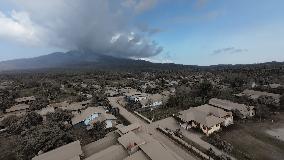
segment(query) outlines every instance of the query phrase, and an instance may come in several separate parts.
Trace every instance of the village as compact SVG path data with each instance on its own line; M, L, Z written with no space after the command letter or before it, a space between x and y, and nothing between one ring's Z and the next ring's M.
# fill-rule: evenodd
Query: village
M217 159L227 160L244 159L277 159L284 156L283 148L284 140L283 134L284 120L281 108L283 109L283 85L274 83L264 85L257 82L243 82L238 91L226 93L230 85L223 82L220 77L207 78L210 73L198 74L189 77L169 78L164 78L155 79L156 75L152 73L143 73L143 81L127 74L117 79L106 74L104 81L100 81L95 78L78 79L74 76L72 82L62 78L55 87L53 78L48 78L45 84L37 81L38 85L29 85L28 81L20 83L16 81L2 81L0 88L7 91L5 97L11 105L0 111L1 139L9 137L19 137L31 139L35 137L36 145L26 141L22 142L28 155L22 155L22 159L43 160L129 160L148 160ZM55 136L60 133L62 137L56 138L60 143L54 142L52 137L41 140L41 136ZM260 144L263 149L246 149L241 146L251 147ZM15 95L10 93L16 90L20 92ZM252 125L252 132L245 131ZM53 124L51 130L45 127ZM7 155L13 157L16 151ZM21 84L25 89L17 89ZM2 153L9 152L3 148ZM253 139L254 134L259 137ZM52 88L42 87L48 85ZM268 154L273 150L273 155ZM246 141L247 137L251 142ZM266 91L276 91L276 93Z

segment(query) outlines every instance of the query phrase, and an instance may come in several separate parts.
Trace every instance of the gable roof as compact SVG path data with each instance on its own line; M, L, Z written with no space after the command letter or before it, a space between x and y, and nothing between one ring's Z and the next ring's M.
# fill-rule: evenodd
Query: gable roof
M124 159L125 160L151 160L144 152L140 150L141 151L138 151Z
M31 105L23 104L17 104L19 105L15 105L10 108L9 108L5 110L7 113L12 112L23 110L29 109L29 106Z
M34 101L37 99L33 96L29 96L31 97L23 97L15 99L16 102L19 103L29 101Z
M113 145L109 147L92 155L91 156L86 158L85 160L110 160L123 159L128 156L128 155L127 151L122 147L124 146L118 145Z
M133 146L133 147L135 146L139 146L146 143L145 142L145 141L135 134L135 133L131 131L127 133L118 138L118 142L123 146L124 146L125 149L128 149L128 147Z
M127 126L118 126L118 130L123 134L125 134L136 129L140 128L142 126L138 123L134 123L132 124L131 124Z
M34 160L74 160L78 159L81 154L83 154L82 150L81 149L80 141L77 141L70 143L48 152L40 155L33 158L31 159Z
M177 159L174 155L170 153L168 149L163 146L162 144L157 141L152 141L140 146L140 147L143 152L152 160L175 160Z
M204 112L207 114L211 114L217 117L221 118L226 116L230 114L230 112L227 112L222 109L218 108L215 107L207 104L203 105L197 107L194 107L194 109Z
M72 124L74 125L79 123L83 121L87 118L96 113L100 114L99 115L99 119L102 121L107 120L113 120L117 119L114 115L108 114L106 112L103 107L88 107L88 108L82 111L80 112L82 113L75 114L75 115L72 119Z
M252 90L250 90L247 89L242 92L243 93L237 94L237 96L241 96L245 95L251 97L249 98L255 99L259 98L261 96L267 96L275 98L273 99L277 99L279 100L281 96L280 94L276 94L272 93L264 92Z
M232 111L233 110L238 110L242 112L246 112L255 107L251 106L248 106L244 104L235 103L231 101L227 100L217 99L218 98L213 98L209 100L209 104L214 106L222 108L228 110Z
M206 112L196 109L188 109L190 110L186 110L179 113L182 114L178 117L182 119L182 120L187 122L194 121L200 124L208 127L212 127L213 126L221 123L225 121L225 119L224 118L220 118L213 115L211 115Z

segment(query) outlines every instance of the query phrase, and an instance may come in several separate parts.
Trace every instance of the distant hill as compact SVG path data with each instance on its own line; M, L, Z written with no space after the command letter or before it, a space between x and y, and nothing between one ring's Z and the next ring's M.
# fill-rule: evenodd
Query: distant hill
M94 53L90 51L70 51L65 53L61 52L58 52L47 55L37 57L33 58L20 59L5 61L0 62L0 71L30 70L41 69L94 69L129 70L178 70L182 69L198 71L203 70L213 70L240 69L271 68L279 68L284 67L284 62L271 62L258 64L240 65L222 65L206 66L184 65L169 63L164 64L160 63L152 63L147 61L141 60L136 60L123 58L119 58L100 54Z
M121 67L125 67L131 65L151 65L152 63L145 61L138 61L130 59L119 58L98 54L91 52L74 51L70 51L65 53L61 52L58 52L47 55L36 57L34 58L20 59L5 61L0 62L0 71L17 70L41 69L60 68L106 68Z

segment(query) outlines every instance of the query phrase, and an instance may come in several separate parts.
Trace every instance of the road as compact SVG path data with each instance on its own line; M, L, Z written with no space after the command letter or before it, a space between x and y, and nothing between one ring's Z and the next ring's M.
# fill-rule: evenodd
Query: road
M168 148L183 159L186 160L196 160L200 158L198 158L182 148L176 143L170 139L163 135L163 134L156 130L157 125L152 125L147 123L139 118L135 115L124 108L124 107L118 102L124 98L122 97L108 97L109 102L111 106L116 107L118 107L120 110L120 114L131 123L138 123L142 125L142 130L144 131L140 136L147 139L148 136L149 138L149 135L160 142L162 144L167 148Z

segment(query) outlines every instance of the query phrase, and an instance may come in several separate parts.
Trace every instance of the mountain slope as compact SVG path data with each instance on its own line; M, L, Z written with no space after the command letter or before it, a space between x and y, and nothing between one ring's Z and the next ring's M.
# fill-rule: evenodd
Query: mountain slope
M130 59L117 58L109 56L97 54L92 52L72 51L70 51L65 53L59 52L54 53L47 55L41 56L33 58L22 59L12 60L0 62L0 71L15 70L41 69L56 68L106 68L104 67L110 68L129 65L136 65L140 64L147 65L151 65L151 63L150 62L142 61L138 61Z

